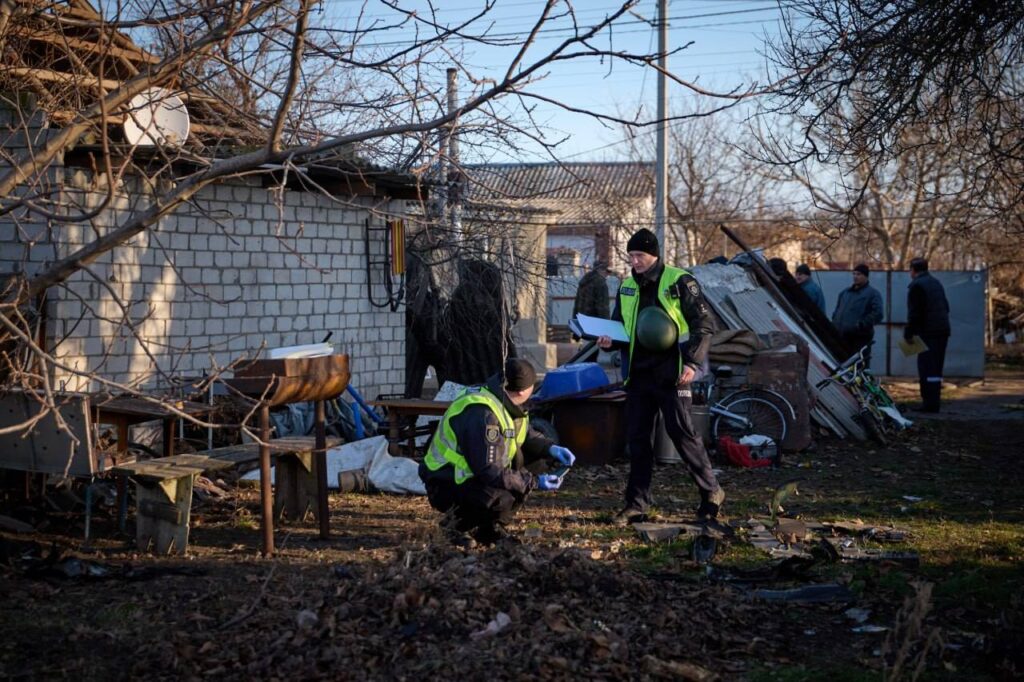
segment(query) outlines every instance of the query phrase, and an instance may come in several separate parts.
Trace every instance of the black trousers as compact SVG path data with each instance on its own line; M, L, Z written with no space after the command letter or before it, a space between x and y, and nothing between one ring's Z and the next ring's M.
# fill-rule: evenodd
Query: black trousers
M525 500L526 495L520 495L507 490L483 485L474 477L459 485L455 484L453 480L430 479L425 482L429 502L433 508L443 513L453 509L456 520L456 529L461 532L486 531L493 529L495 525L505 526L511 523L516 513Z
M644 510L652 504L651 488L654 460L652 435L656 414L660 410L668 434L703 497L719 487L712 469L709 458L701 437L695 430L690 414L692 403L689 387L658 387L628 384L626 403L627 436L630 453L630 470L625 495L626 507Z
M922 408L924 411L939 412L941 399L941 389L945 355L949 337L945 335L921 335L922 340L929 349L918 354L917 361Z

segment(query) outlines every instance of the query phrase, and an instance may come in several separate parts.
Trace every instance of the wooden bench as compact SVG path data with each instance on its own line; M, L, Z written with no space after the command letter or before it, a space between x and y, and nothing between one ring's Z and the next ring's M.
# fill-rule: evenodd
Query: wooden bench
M112 471L116 474L130 477L136 484L137 501L136 524L136 542L139 549L147 551L151 548L158 554L183 554L187 548L193 487L195 479L202 474L210 475L229 470L244 470L259 461L259 444L251 443L223 447L192 454L176 455L116 466ZM314 437L290 437L269 441L274 448L276 493L274 497L274 512L276 520L301 521L316 510L317 482L313 454L315 447ZM328 448L341 444L342 439L334 438L327 441Z
M315 440L314 436L291 436L268 441L272 448L272 457L276 458L275 469L275 490L273 510L276 522L285 519L294 522L304 521L311 514L316 517L318 483L314 458ZM256 442L212 449L197 453L219 462L224 462L240 471L256 468L259 458L259 446ZM326 444L329 449L345 442L340 438L328 438Z
M113 473L130 477L136 484L137 511L136 516L136 544L139 549L146 551L152 547L157 554L183 554L187 547L193 486L195 479L204 472L231 467L231 463L209 458L203 455L184 454L119 465L113 469Z

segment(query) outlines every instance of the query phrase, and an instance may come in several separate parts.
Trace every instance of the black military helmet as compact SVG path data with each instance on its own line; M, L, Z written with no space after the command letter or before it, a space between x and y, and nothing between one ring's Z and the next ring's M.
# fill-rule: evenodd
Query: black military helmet
M669 349L678 340L678 331L676 325L664 310L654 304L641 310L637 319L636 328L636 338L640 345L649 350L656 351L663 351Z

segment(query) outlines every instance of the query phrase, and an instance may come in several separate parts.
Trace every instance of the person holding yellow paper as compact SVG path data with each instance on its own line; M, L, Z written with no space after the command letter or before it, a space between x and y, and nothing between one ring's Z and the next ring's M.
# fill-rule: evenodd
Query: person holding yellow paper
M911 282L908 287L907 301L908 321L904 331L904 340L911 343L917 336L927 348L917 354L917 360L920 390L922 401L921 411L935 413L940 411L942 377L946 347L951 331L948 302L942 284L929 273L927 260L919 257L912 260L910 264Z

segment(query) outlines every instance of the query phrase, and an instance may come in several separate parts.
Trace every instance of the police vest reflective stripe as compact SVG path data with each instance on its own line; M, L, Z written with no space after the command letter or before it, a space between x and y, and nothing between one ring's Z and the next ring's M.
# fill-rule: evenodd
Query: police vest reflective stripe
M460 453L456 437L450 421L471 405L481 404L487 406L497 418L501 431L500 437L504 439L507 456L506 466L510 466L519 448L525 440L529 421L523 418L517 430L514 420L500 400L486 389L478 388L471 388L462 393L448 408L432 439L430 447L423 461L429 470L436 471L449 464L454 468L456 484L460 484L474 476L464 456Z
M678 332L678 342L682 343L689 338L688 325L682 312L679 295L672 297L670 289L682 276L690 274L685 270L666 265L659 279L657 293L657 298L666 312L676 325ZM639 309L639 285L634 277L630 276L622 284L619 291L620 310L623 318L623 324L630 338L629 353L629 362L631 362L635 344L635 327ZM682 359L680 355L678 372L682 372ZM628 376L624 383L628 383Z

